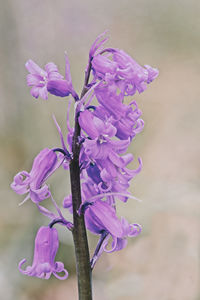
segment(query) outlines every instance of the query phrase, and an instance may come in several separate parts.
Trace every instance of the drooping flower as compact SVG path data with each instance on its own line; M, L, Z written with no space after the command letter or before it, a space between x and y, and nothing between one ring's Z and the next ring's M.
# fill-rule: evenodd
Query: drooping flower
M38 154L34 160L30 173L25 171L19 172L14 178L14 180L10 187L18 194L24 194L28 193L28 196L24 200L28 200L30 197L33 202L37 203L49 197L51 194L48 186L44 183L49 176L53 173L62 162L58 161L56 153L52 149L45 148Z
M92 203L85 204L86 209L85 210L85 216L86 226L92 233L97 234L101 234L105 232L112 238L112 248L108 251L106 247L109 242L104 243L104 251L109 252L117 251L123 249L126 245L126 237L132 237L137 236L141 231L140 225L136 224L129 224L127 220L123 218L119 219L116 215L116 209L105 201L97 200Z
M130 185L130 180L132 179L141 171L142 167L142 162L140 158L138 158L139 165L137 169L129 170L126 166L129 162L133 160L133 155L129 154L122 156L121 158L124 162L122 166L118 166L113 164L112 168L112 172L111 173L108 167L104 162L98 165L101 166L101 171L100 175L103 183L108 187L106 192L108 191L120 193L129 194L128 189ZM117 198L124 202L126 202L128 198L127 196L120 196L121 195L117 196ZM99 184L99 188L101 192L105 191L101 188L104 186Z
M43 226L38 230L35 240L35 247L33 261L32 266L28 266L24 271L21 267L26 261L26 259L21 260L19 264L19 268L20 272L26 275L40 278L49 279L52 273L57 279L63 280L68 277L68 273L64 266L62 262L55 262L55 258L59 245L58 234L56 228L52 228ZM65 272L64 276L57 275L61 272Z
M100 79L104 79L106 82L109 77L109 81L114 83L123 93L125 95L134 95L138 91L139 93L143 92L146 88L146 84L148 84L154 80L158 75L158 70L148 65L143 66L145 67L140 66L137 62L126 53L122 50L117 49L113 48L108 48L103 51L104 53L106 55L102 55L103 53L100 53L93 58L92 63L92 68L95 78Z
M130 108L123 104L124 97L123 93L117 94L117 89L115 85L113 89L113 85L107 83L105 84L101 83L95 89L95 95L99 103L104 109L106 112L106 116L108 115L113 116L114 120L118 120L126 116ZM97 106L97 113L99 112L99 108ZM95 112L96 114L96 109Z
M96 234L100 234L104 231L106 231L109 233L113 234L114 236L121 237L123 236L123 232L121 227L121 223L119 219L117 218L116 214L115 209L105 202L100 200L97 200L93 203L88 203L91 205L88 205L85 211L85 215L86 225L88 229L92 232Z
M107 137L111 137L115 136L117 130L116 129L109 120L107 122L103 122L101 119L97 117L88 110L84 110L86 111L80 112L79 119L79 124L84 131L88 134L91 139Z
M140 117L142 113L137 104L136 101L132 101L127 107L128 107L126 115L117 120L114 120L113 123L117 130L116 136L120 139L125 140L129 138L133 139L136 135L142 131L144 126L144 122ZM132 108L133 104L135 107L135 109Z
M103 246L103 250L110 253L112 252L121 250L126 247L127 243L127 237L135 237L141 233L142 227L138 224L129 224L127 220L126 219L122 217L121 220L121 227L123 231L123 237L118 237L112 234L110 235L112 239L111 249L108 249L109 237L105 241L102 246Z
M102 160L100 161L109 160L105 163L110 163L110 161L114 161L118 164L123 163L117 153L120 153L126 150L131 140L112 140L110 139L116 135L117 129L114 127L109 119L103 122L101 119L96 117L90 111L86 110L82 112L80 112L79 123L82 129L89 135L89 139L85 139L83 145L85 153L90 159L95 160Z

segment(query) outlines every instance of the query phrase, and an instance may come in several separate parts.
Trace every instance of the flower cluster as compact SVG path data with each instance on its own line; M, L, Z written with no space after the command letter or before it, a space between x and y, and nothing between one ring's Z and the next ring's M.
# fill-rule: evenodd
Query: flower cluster
M110 252L121 250L126 246L128 237L136 237L141 231L141 225L134 223L129 223L124 217L118 218L116 213L117 201L127 202L128 198L134 198L129 192L130 182L140 171L142 167L142 160L138 157L138 167L132 170L127 167L130 162L134 160L133 154L127 153L129 145L136 136L144 128L144 123L141 117L142 113L134 99L128 105L124 99L128 96L132 96L137 92L142 93L147 87L158 75L158 70L147 65L141 66L122 50L111 48L103 48L107 39L103 33L94 42L89 53L89 60L86 70L86 78L83 95L79 98L72 85L69 62L65 55L66 70L65 79L58 71L57 66L53 63L48 63L44 70L31 60L26 63L26 67L29 72L27 76L27 83L31 87L31 95L36 98L40 97L46 100L49 93L59 97L72 96L76 103L75 119L78 123L79 129L79 142L80 150L79 163L81 183L81 194L82 202L78 211L79 215L84 214L87 229L93 233L100 236L96 250L91 260L91 268L93 268L98 258L103 251ZM62 147L51 149L45 148L35 158L30 172L22 171L15 176L11 187L17 194L27 194L25 201L30 198L38 208L40 212L51 219L49 227L41 227L36 235L34 257L32 266L22 271L21 267L25 260L20 261L19 268L23 274L48 279L52 273L59 279L64 279L69 275L61 262L53 262L58 248L58 234L53 225L59 223L66 226L69 230L73 230L73 224L64 218L46 183L47 179L62 165L65 170L69 169L70 162L73 157L72 144L74 129L69 126L69 105L67 125L68 131L67 142L63 136L55 117L54 120L61 138ZM63 202L63 207L73 213L73 206L72 195L67 195ZM57 211L57 215L40 204L47 198L51 199ZM60 277L57 272L65 272L64 276ZM92 77L89 83L90 74Z

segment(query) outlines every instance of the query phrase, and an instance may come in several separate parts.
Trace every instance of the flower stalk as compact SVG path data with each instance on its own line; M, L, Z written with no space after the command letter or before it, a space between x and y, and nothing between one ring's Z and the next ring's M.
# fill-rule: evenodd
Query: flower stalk
M59 238L57 230L54 226L58 224L65 227L72 232L75 250L79 300L92 300L92 271L97 261L103 252L109 253L121 250L126 247L128 238L139 236L142 227L136 223L130 223L125 218L117 216L117 201L125 203L130 199L139 200L130 194L129 189L131 180L142 170L142 159L138 158L139 166L135 169L129 169L128 164L135 159L132 153L125 153L133 139L143 130L144 122L141 118L142 113L135 100L128 104L124 101L127 96L133 96L136 92L143 93L147 87L158 75L158 70L148 65L141 66L124 51L113 48L103 48L107 38L104 33L99 35L92 45L89 52L89 59L85 73L84 83L80 98L74 89L70 72L70 66L68 58L65 53L65 78L60 74L56 65L52 62L45 65L44 69L40 68L34 61L28 60L26 67L29 73L27 77L27 83L31 88L30 92L33 97L47 100L49 94L62 98L70 95L74 98L75 106L75 121L74 128L71 128L69 119L71 100L69 102L67 114L67 139L65 139L61 129L54 115L53 118L61 140L61 148L56 146L51 149L46 148L39 152L33 162L30 172L24 171L19 172L14 178L11 187L17 194L25 195L24 203L29 199L45 217L50 218L49 227L41 226L36 235L32 265L24 266L26 259L22 259L19 264L19 269L22 274L47 279L52 275L61 280L67 279L68 275L63 263L56 260L56 255L59 245ZM71 194L66 196L63 201L63 208L68 210L73 216L73 223L65 218L59 205L54 199L46 180L62 166L65 171L70 171L71 189ZM99 238L94 255L90 258L86 229ZM50 199L54 207L54 212L47 209L43 203Z
M73 215L73 224L74 222L73 237L75 250L76 260L76 270L77 274L78 286L79 300L92 300L92 281L90 261L89 249L86 230L84 216L83 214L77 214L82 202L81 195L80 170L79 158L81 145L79 141L80 133L80 126L78 120L78 114L76 114L75 119L75 127L72 144L72 151L73 157L70 163L70 169L71 191L72 195ZM90 68L90 63L85 75L85 80L83 89L81 95L81 99L87 91L87 86L89 78Z
M78 284L79 300L91 300L92 298L91 270L90 263L89 249L88 244L86 231L84 218L83 214L79 215L78 210L81 204L81 197L80 174L79 158L80 150L80 146L78 142L78 138L80 134L80 126L76 117L75 126L75 130L73 138L73 158L70 163L70 170L71 190L72 194L73 214L73 224L74 222L73 236L75 249L76 261L76 267Z

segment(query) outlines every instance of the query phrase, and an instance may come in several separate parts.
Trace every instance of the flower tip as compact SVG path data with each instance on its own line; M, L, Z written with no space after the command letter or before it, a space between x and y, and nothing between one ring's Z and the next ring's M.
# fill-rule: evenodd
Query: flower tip
M64 280L68 278L69 274L67 270L66 269L62 269L64 270L60 271L65 273L64 276L60 276L55 272L53 272L53 274L56 278L60 280Z
M30 58L25 64L26 69L28 70L28 69L30 65L30 64L34 63Z
M21 273L25 274L26 272L26 270L24 270L21 268L22 266L27 260L25 258L21 260L18 264L18 268Z
M152 82L153 80L157 78L159 74L159 70L156 68L154 68L149 65L144 65L144 66L146 69L148 73L148 78L147 82L148 84Z
M101 38L102 37L108 34L109 33L109 29L105 29L105 31L101 34Z

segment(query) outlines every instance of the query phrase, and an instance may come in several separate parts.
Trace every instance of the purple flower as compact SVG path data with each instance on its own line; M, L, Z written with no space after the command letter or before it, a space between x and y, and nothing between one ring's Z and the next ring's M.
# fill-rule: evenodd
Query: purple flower
M50 78L50 79L47 84L47 91L56 96L63 97L65 97L69 95L71 93L75 100L79 100L79 98L75 91L73 87L72 82L70 71L70 66L68 58L66 54L65 55L65 80L58 78Z
M117 130L116 129L108 120L104 122L103 121L92 114L92 112L86 110L82 112L80 112L79 121L79 123L82 129L88 134L91 139L93 139L97 138L102 139L105 137L111 137L115 136Z
M19 264L19 268L20 272L26 275L40 278L49 279L52 273L56 278L63 280L68 277L68 273L64 267L63 262L54 262L55 258L59 245L58 234L56 228L52 228L43 226L38 231L35 240L35 245L34 256L32 266L28 266L24 271L21 267L26 261L26 259L21 260ZM64 271L65 275L60 277L57 273L59 273Z
M126 202L128 198L127 196L120 196L120 193L124 193L128 195L129 194L127 191L129 187L129 181L135 177L141 170L142 168L142 162L140 158L138 159L139 165L138 169L132 170L129 169L125 166L130 163L129 162L133 160L133 156L130 154L128 154L121 157L121 158L124 162L122 167L118 167L116 164L113 169L112 167L112 172L110 172L109 167L109 165L103 164L101 164L102 169L100 175L102 179L102 182L108 187L106 191L116 192L119 193L119 197L118 195L117 198L124 202ZM102 185L99 184L100 191L103 192L104 190L102 189L103 185L101 184Z
M106 116L111 115L116 120L118 120L126 116L130 109L128 106L123 104L124 95L121 93L118 95L116 94L117 90L115 85L113 89L112 86L108 84L100 84L99 86L95 88L95 95L99 103L102 107L97 107L97 113L95 109L95 114L103 113L102 109L104 109L106 113L104 115Z
M102 246L103 246L103 250L110 253L112 252L121 250L126 247L127 243L127 237L135 237L141 233L142 227L138 224L129 224L127 220L125 218L121 218L121 226L123 233L123 238L119 237L112 235L111 234L112 242L111 249L109 249L107 248L109 240L109 238L105 240L105 241Z
M141 132L144 126L144 121L140 117L142 113L137 104L136 101L132 101L129 105L122 104L120 100L116 104L116 96L114 103L111 100L109 103L108 98L112 100L112 96L108 97L102 92L97 92L98 99L101 104L95 108L93 115L101 119L103 123L110 121L112 125L117 130L115 136L122 140L126 140L130 137L131 140L139 133ZM92 128L87 125L90 130ZM117 109L114 108L117 106Z
M20 194L24 194L29 193L25 199L26 201L30 197L33 202L37 203L47 198L51 195L50 191L48 187L44 182L56 169L61 163L57 160L57 154L51 149L45 148L38 154L34 160L30 173L25 171L19 172L14 178L14 180L10 187L17 193Z
M136 169L131 170L126 167L133 159L132 154L127 154L120 157L121 166L118 166L109 160L97 160L96 163L90 163L85 170L82 170L81 177L81 181L82 201L83 203L88 201L95 196L100 195L102 196L98 198L104 198L105 193L115 193L115 197L124 202L126 202L130 194L128 191L129 185L129 181L137 175L141 170L142 166L142 162L140 158L138 160L140 166ZM116 202L115 201L113 196L106 196L107 202L111 204Z
M89 139L84 142L83 146L87 155L89 159L96 162L98 166L101 166L101 168L106 168L112 175L114 178L116 175L116 168L115 166L119 167L123 167L124 166L124 162L122 158L117 154L125 151L130 143L130 140L125 140L121 141L117 140L110 140L110 139L106 137L107 138L101 139L89 140Z
M108 48L103 51L105 55L99 54L94 57L92 61L92 68L94 73L94 77L98 79L103 79L107 82L108 77L110 82L114 81L113 82L116 86L118 88L122 91L124 95L134 95L137 90L140 93L146 89L146 83L148 84L154 80L158 75L158 70L146 64L144 67L141 66L133 59L126 53L122 50L112 48Z
M101 79L102 78L104 78L107 73L115 75L117 71L118 65L117 63L111 60L106 56L99 54L95 56L92 61L92 67L95 72L96 76Z
M97 199L94 203L90 203L86 204L85 216L86 226L92 233L97 234L101 234L105 232L112 238L112 246L110 250L107 249L108 240L104 243L103 247L106 252L110 252L117 251L123 249L126 245L127 241L126 240L127 237L133 237L138 235L141 231L140 225L136 224L129 224L127 220L123 218L120 220L117 218L115 208L110 205L106 202Z
M58 80L52 80L48 81L47 86L47 91L56 96L62 97L66 97L67 96L71 93L71 89L70 89L67 81L62 79Z
M31 90L31 95L36 98L40 97L45 100L49 99L48 98L48 92L54 95L61 97L65 97L71 94L78 101L78 96L73 88L71 79L69 62L66 54L65 56L66 66L66 79L63 79L63 76L58 72L58 68L55 64L51 62L46 65L44 70L39 67L36 63L29 59L25 65L30 74L27 75L27 86L33 86Z
M40 97L45 100L49 99L48 98L47 84L49 80L63 80L63 75L59 74L57 66L53 63L49 63L45 66L45 70L41 69L34 61L30 60L29 59L25 65L30 74L27 75L27 85L32 87L31 91L31 95L36 98Z
M123 231L121 227L121 223L119 219L117 218L116 214L115 209L105 202L100 200L96 200L94 203L90 203L86 209L85 214L86 225L88 229L92 232L96 234L101 234L103 230L113 235L118 237L122 237L123 235Z
M111 137L114 137L117 131L115 127L114 127L109 119L103 122L103 121L95 116L89 111L85 110L84 112L80 112L79 123L82 129L88 134L90 139L86 139L83 144L84 149L85 153L90 159L95 160L110 160L117 164L121 164L123 162L120 158L117 153L120 153L126 150L130 142L129 140L122 140L124 141L116 140L111 140ZM109 164L109 161L105 162Z
M136 101L132 101L127 107L128 107L126 116L122 117L119 119L115 121L114 119L113 124L116 127L117 131L116 136L120 139L125 140L129 138L130 136L131 140L136 136L136 135L142 131L144 126L144 122L140 117L142 113L137 104ZM133 111L132 105L136 106L135 107L135 109Z

